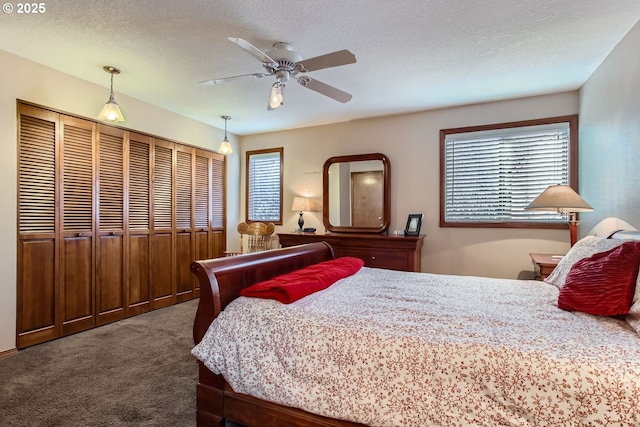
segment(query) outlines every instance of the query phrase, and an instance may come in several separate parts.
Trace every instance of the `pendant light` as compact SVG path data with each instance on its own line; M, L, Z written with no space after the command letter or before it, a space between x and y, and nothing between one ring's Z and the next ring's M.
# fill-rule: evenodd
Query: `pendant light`
M225 155L227 155L233 153L233 151L230 142L228 141L227 134L227 121L231 119L231 117L229 116L221 116L221 118L225 120L225 132L223 141L222 141L218 150L218 153Z
M113 87L113 78L114 74L120 74L120 70L112 66L104 66L103 69L106 72L111 74L111 86L110 95L109 99L104 106L97 119L112 122L124 122L125 119L119 107L114 98Z

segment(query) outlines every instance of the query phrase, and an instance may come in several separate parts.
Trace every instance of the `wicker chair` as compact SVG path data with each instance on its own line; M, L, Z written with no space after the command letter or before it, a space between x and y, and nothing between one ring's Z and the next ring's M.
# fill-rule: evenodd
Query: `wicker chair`
M243 222L243 223L238 224L237 230L240 234L240 252L229 251L225 252L225 256L232 256L247 253L258 252L272 249L272 236L275 230L275 225L271 223L254 222L248 223ZM246 248L245 245L245 235L246 237Z

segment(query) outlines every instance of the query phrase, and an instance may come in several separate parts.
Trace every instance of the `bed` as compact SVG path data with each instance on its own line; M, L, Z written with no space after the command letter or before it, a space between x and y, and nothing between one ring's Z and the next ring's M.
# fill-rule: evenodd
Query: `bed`
M334 259L333 251L327 243L315 243L236 257L197 261L190 266L200 282L201 294L193 331L199 374L197 389L197 425L223 427L228 420L249 427L288 426L535 425L640 425L640 303L634 289L625 288L634 315L600 316L556 307L559 294L572 296L567 289L551 283L400 272L364 267L324 289L289 304L262 298L238 297L243 290L281 275L292 274ZM583 239L567 254L549 279L570 283L578 264L606 252L612 258L627 246L639 238L637 233L615 234L613 239ZM640 252L624 255L640 262ZM638 267L635 263L633 277L635 289ZM592 264L584 263L584 269L595 271Z

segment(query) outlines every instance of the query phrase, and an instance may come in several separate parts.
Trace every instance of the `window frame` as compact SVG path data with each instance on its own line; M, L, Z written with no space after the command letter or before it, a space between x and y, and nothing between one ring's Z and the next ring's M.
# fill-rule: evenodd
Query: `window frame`
M447 135L485 131L511 129L521 127L540 126L561 123L569 123L568 162L568 185L578 192L578 115L561 116L494 124L456 128L440 129L440 227L483 228L520 228L543 229L567 229L569 225L565 222L529 222L523 221L515 222L454 222L445 220L446 181L445 180L446 169L445 154L445 140Z
M272 222L276 225L282 225L283 209L283 193L284 181L283 177L284 165L284 153L283 147L273 148L256 150L246 151L245 166L245 195L246 199L245 208L245 218L247 223L254 222ZM278 153L280 160L280 180L279 203L279 218L276 220L268 220L250 219L249 215L250 209L250 203L251 199L250 194L250 169L251 156L256 155L268 154L269 153Z

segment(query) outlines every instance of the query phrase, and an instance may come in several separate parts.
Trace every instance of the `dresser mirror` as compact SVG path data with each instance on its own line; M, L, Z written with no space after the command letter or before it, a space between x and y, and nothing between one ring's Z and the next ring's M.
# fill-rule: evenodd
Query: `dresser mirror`
M340 156L329 158L323 166L323 222L327 231L336 232L370 233L375 234L383 233L388 229L390 222L390 161L384 154L376 153L358 155Z

